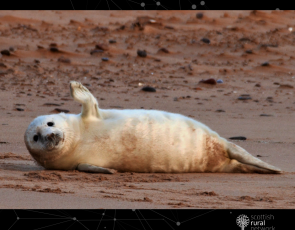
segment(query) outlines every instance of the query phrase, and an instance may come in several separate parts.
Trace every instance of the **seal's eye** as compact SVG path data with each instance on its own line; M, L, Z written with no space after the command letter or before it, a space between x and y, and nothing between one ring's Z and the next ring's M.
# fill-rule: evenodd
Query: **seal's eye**
M49 126L53 126L55 124L52 122L48 122L47 125Z
M38 135L34 135L34 137L33 138L36 143L38 140Z

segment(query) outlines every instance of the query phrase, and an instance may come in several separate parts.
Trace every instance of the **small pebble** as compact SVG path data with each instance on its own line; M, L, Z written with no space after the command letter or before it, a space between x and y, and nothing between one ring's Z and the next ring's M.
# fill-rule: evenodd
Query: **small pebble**
M8 50L2 50L1 53L3 55L10 56L10 51Z
M175 101L178 101L178 98L176 97L175 96L173 100Z
M210 40L207 38L203 38L200 40L207 44L210 44Z
M257 83L256 85L255 83L255 87L261 87L261 84Z
M116 43L116 40L110 39L109 42L111 44Z
M165 48L160 48L158 51L158 52L169 53L169 51Z
M151 92L156 92L156 89L152 87L148 86L146 86L141 89L142 91Z
M108 46L104 44L97 44L96 47L96 49L103 50L108 50Z
M223 83L223 80L219 79L215 82L219 83Z
M13 47L9 47L9 51L14 52L15 50L15 48Z
M59 52L59 49L55 47L50 47L50 51L53 52Z
M248 138L241 136L237 136L235 137L231 137L228 139L235 140L245 140Z
M92 55L96 53L103 53L105 51L96 49L94 50L93 50L89 53Z
M43 106L62 106L60 104L52 103L47 103L43 104Z
M245 51L245 52L249 54L253 54L253 51L249 49Z
M109 58L105 57L102 57L102 61L109 61Z
M217 84L215 79L211 78L208 79L199 81L199 83L203 83L207 84L216 85Z
M20 108L16 108L17 111L24 111L24 109Z
M196 18L201 19L202 19L204 15L202 14L204 13L197 13L196 16Z
M241 95L239 98L238 96L238 100L251 100L252 98L247 94L243 94L245 95Z
M71 60L68 58L60 57L58 60L58 62L69 63L71 63Z
M147 52L144 50L137 50L137 55L141 57L146 57L147 56Z
M266 114L260 114L260 116L269 117L274 115Z
M226 112L224 110L218 109L220 110L216 110L216 112Z
M265 62L260 65L262 66L269 66L270 65L269 62Z

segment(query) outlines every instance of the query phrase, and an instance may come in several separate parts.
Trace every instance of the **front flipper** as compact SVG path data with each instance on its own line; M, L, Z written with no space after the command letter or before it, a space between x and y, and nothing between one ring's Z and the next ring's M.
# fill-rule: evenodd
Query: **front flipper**
M98 173L113 174L117 172L116 170L112 169L111 169L100 167L94 165L83 163L82 163L77 166L77 170L85 172Z
M83 86L80 82L72 81L70 83L70 88L71 96L78 102L82 104L82 115L81 113L82 118L88 118L92 117L100 119L102 119L102 116L100 111L98 107L98 103L96 99L87 88Z

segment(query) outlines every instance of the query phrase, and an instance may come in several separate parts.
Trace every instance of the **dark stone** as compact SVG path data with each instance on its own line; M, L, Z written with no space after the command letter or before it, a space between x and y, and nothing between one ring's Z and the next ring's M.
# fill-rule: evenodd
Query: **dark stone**
M228 139L235 140L245 140L248 138L241 136L237 136L235 137L231 137Z
M204 15L202 14L204 13L197 13L196 16L196 18L201 19L202 19Z
M270 65L269 62L265 62L260 65L262 66L269 66Z
M151 92L156 92L156 89L152 87L148 86L146 86L141 89L142 91Z
M109 58L105 57L102 57L102 61L109 61Z
M203 83L207 84L216 85L217 83L215 79L211 78L208 79L199 81L199 83Z
M144 50L137 50L137 55L141 57L146 57L147 56L147 52Z
M207 38L202 38L201 41L207 44L210 44L210 40Z
M96 53L103 53L105 51L96 49L94 50L93 50L89 53L92 55Z
M50 47L49 51L50 50L52 52L60 52L58 48L54 47Z
M10 56L10 51L8 50L2 50L1 53L3 55Z

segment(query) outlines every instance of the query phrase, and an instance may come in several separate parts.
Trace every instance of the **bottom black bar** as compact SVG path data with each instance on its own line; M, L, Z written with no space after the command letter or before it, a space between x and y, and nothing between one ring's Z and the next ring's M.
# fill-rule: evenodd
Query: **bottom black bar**
M120 230L139 229L147 230L150 229L169 229L173 230L188 229L221 229L236 230L240 229L245 230L267 230L284 229L288 226L292 227L294 225L292 219L295 213L295 210L236 210L211 210L207 209L203 210L193 210L173 209L169 210L155 209L132 209L128 210L122 209L108 209L70 210L67 209L53 210L40 209L36 210L25 210L16 209L12 210L0 210L0 230L14 230L25 229L36 230L43 229L47 230L56 229L72 230L77 229L93 230L106 229L116 229Z

